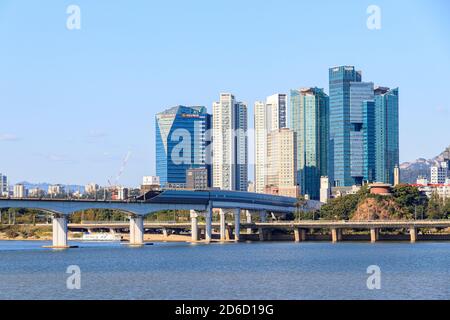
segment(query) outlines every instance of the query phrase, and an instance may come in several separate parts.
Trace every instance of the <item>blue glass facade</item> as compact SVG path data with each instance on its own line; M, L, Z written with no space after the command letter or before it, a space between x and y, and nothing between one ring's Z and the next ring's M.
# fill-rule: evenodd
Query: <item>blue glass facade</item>
M208 168L208 185L211 186L211 167L207 148L209 145L210 138L208 137L211 126L211 117L204 106L196 107L177 106L160 113L156 114L156 173L160 178L161 185L166 187L173 186L183 187L186 183L186 170L192 168Z
M351 186L362 182L362 175L363 167L362 162L363 156L362 143L363 139L362 132L362 101L367 100L364 94L367 88L363 85L361 88L357 83L361 83L361 72L357 71L351 66L341 66L329 69L329 93L330 115L330 123L329 174L330 180L334 186ZM352 100L352 92L354 95Z
M329 99L322 89L316 88L307 88L299 90L291 90L291 128L296 133L297 155L297 182L300 187L300 191L302 195L308 195L312 199L320 199L320 177L328 175L328 152L329 130Z
M376 157L375 124L375 101L363 101L363 121L364 125L363 129L364 143L364 180L367 181L372 182L376 180L376 167Z
M380 87L375 90L375 163L376 181L379 182L394 184L394 168L399 165L399 92L398 88L390 90L389 88Z

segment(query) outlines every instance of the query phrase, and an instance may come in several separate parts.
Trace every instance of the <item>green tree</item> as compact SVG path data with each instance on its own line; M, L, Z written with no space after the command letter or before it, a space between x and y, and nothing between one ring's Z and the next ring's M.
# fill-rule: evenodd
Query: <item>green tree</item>
M442 219L445 217L444 212L444 207L443 202L440 198L437 192L433 192L433 193L428 203L427 210L427 217L430 219Z
M428 201L427 197L419 191L420 190L416 187L408 185L399 185L393 188L393 195L394 199L399 206L406 211L412 216L417 212L422 212L427 207Z

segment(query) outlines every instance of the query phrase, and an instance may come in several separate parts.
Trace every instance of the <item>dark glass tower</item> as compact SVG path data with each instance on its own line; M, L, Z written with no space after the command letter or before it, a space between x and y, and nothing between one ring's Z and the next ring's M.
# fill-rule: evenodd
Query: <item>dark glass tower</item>
M156 173L160 178L161 186L183 188L186 184L186 171L189 169L204 168L208 169L208 186L211 186L211 164L207 150L210 138L208 136L211 125L211 116L207 113L207 109L202 106L187 107L185 106L176 106L156 115Z

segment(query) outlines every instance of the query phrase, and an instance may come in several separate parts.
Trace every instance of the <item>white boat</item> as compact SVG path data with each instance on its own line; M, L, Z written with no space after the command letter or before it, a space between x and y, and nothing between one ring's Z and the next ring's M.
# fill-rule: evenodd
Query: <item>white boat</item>
M83 236L81 240L86 241L90 241L94 242L101 241L105 241L109 242L120 241L122 240L122 236L117 234L109 233L84 233Z

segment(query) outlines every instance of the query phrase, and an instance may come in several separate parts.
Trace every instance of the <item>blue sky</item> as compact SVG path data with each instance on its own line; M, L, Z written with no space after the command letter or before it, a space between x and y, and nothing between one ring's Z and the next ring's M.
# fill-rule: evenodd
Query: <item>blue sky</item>
M386 86L400 86L401 102L401 161L435 156L450 144L450 40L450 3L445 0L370 0L262 1L246 0L208 1L40 0L0 0L0 172L7 174L12 182L23 181L84 184L93 181L103 185L117 173L128 151L132 154L119 183L138 186L143 175L154 174L154 116L156 112L177 104L211 106L221 92L232 91L238 99L248 103L251 111L254 101L278 92L288 93L289 89L310 86L324 87L328 93L328 68L337 65L354 65L363 71L363 80ZM73 3L81 8L81 30L67 30L66 25L66 8ZM381 30L370 30L366 27L367 7L373 3L381 8Z

